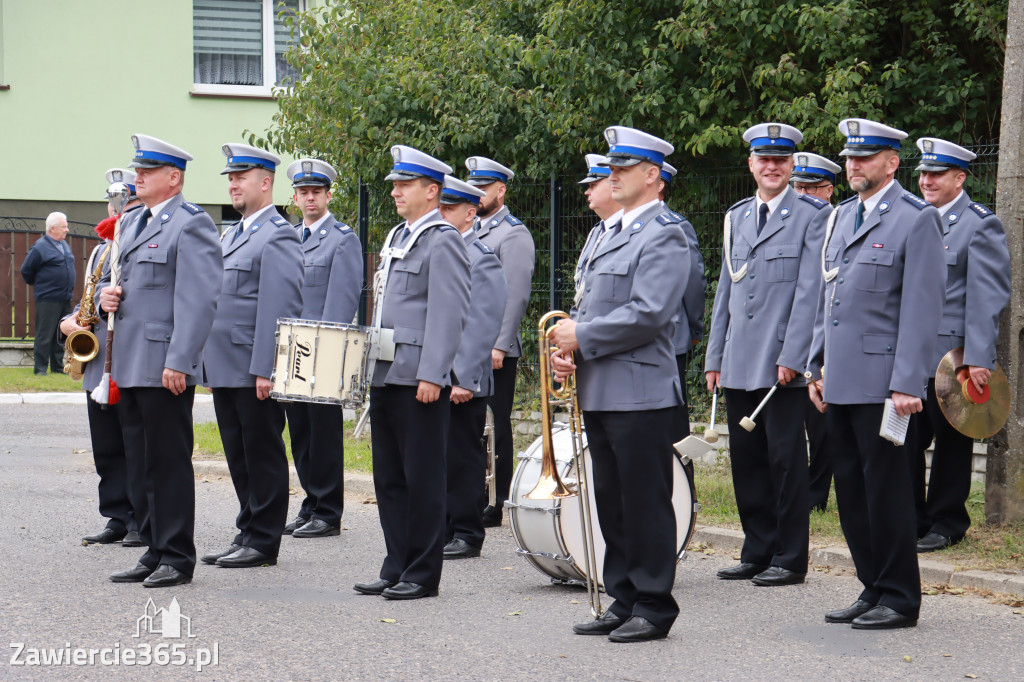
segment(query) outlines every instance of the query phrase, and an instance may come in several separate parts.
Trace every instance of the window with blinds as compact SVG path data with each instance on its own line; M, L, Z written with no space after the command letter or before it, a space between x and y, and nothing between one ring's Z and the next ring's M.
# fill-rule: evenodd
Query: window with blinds
M194 82L198 85L241 86L268 88L272 85L286 85L293 76L293 69L285 62L284 53L294 43L280 15L282 11L296 12L300 10L300 0L193 0L194 70Z

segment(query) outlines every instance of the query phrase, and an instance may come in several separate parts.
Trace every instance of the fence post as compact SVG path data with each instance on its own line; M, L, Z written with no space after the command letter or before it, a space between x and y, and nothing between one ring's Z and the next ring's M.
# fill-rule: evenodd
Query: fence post
M549 310L561 310L561 260L562 230L562 184L560 178L552 170L550 184L550 215L549 272Z
M358 190L358 202L357 225L362 254L362 263L364 271L362 281L367 281L367 263L369 243L369 195L367 187L360 176ZM358 311L358 325L367 326L367 291L365 287L361 293Z

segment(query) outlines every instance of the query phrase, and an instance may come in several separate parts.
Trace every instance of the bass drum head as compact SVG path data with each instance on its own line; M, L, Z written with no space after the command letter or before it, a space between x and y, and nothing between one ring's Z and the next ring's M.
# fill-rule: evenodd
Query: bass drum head
M675 513L678 552L677 559L682 559L695 527L696 519L694 512L695 497L693 480L692 467L685 467L677 454L673 459L673 489L672 502ZM582 528L579 511L580 507L577 497L563 500L560 528L564 542L570 554L576 561L576 567L583 575L587 574L583 551ZM606 546L600 526L593 489L591 484L590 505L591 518L594 526L596 567L598 584L603 586L603 568ZM585 450L588 482L592 482L592 464L588 446ZM574 465L569 475L575 482L576 474Z

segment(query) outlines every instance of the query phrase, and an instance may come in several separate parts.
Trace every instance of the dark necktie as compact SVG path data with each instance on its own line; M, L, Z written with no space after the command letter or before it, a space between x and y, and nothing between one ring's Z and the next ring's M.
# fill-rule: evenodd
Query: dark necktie
M408 226L405 226L399 235L397 242L399 247L403 246L411 234L411 232Z
M149 219L152 217L152 213L148 207L144 209L144 210L137 225L135 233L133 237L133 241L143 232L147 224Z
M756 231L759 237L768 219L769 209L767 203L762 203L759 208L759 216Z
M305 243L311 234L311 230L308 226L304 226L301 239L302 243Z
M610 230L608 236L609 239L613 238L622 231L622 222L620 219Z
M239 221L236 228L234 236L232 238L232 244L240 237L244 230L244 225L243 221Z
M858 200L857 214L855 219L854 230L854 235L859 229L863 225L864 214L864 203Z

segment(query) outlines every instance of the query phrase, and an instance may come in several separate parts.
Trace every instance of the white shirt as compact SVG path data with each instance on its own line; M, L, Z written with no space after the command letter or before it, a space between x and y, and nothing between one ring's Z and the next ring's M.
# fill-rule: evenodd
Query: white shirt
M881 199L891 187L895 183L895 179L891 180L883 187L866 200L863 199L865 220L867 215L869 215L875 208L881 200Z
M785 189L767 202L764 202L757 191L755 194L755 211L758 216L760 216L760 205L767 203L768 207L768 215L765 220L770 217L780 205L787 190Z
M641 206L624 213L621 217L623 228L627 225L631 225L639 216L652 207L661 203L660 199L655 199Z
M957 196L951 201L937 208L941 216L945 216L946 214L952 207L957 201L959 201L964 194L962 189Z
M146 224L139 225L137 233L141 233L145 228L152 217L160 216L168 203L174 199L177 195L174 196L152 207L147 206L152 215L150 219L147 219Z

